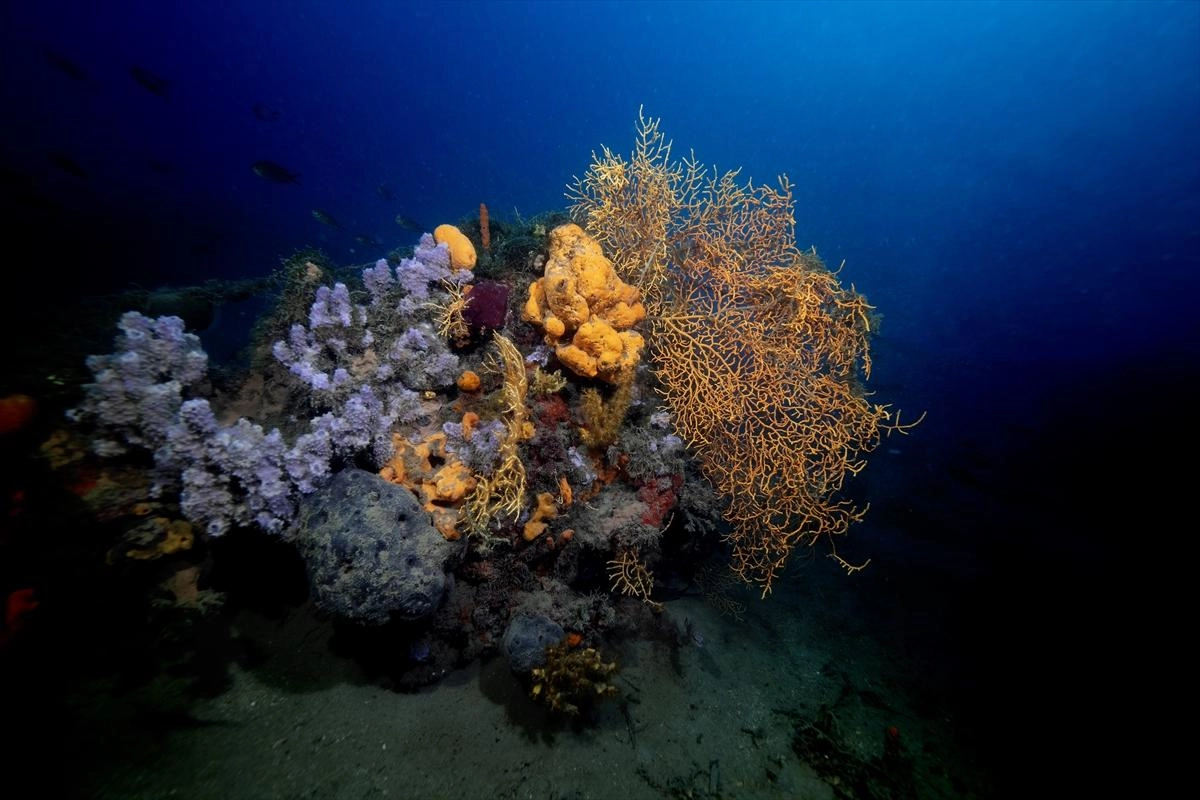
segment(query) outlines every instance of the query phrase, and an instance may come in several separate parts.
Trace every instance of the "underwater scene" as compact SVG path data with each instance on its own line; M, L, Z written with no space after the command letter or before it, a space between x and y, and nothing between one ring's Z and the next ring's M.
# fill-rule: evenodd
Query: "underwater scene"
M1187 764L1181 709L1190 693L1185 537L1193 494L1190 403L1200 382L1200 2L739 2L627 1L84 3L6 4L0 20L4 120L0 162L7 304L0 318L0 792L12 797L127 799L866 800L1173 795L1171 774Z

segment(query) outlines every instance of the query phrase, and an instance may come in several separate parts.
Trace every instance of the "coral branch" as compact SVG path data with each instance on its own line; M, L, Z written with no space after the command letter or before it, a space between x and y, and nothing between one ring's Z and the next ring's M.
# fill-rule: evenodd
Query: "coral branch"
M605 148L584 177L569 187L573 216L604 246L620 276L640 289L648 315L652 360L679 433L691 447L707 477L726 498L734 572L767 594L794 547L843 533L866 512L839 498L846 474L858 474L883 430L908 431L882 406L869 402L860 384L871 372L869 345L873 308L852 288L846 290L813 252L801 252L795 244L792 190L786 175L773 187L738 182L738 170L712 174L692 156L676 162L656 120L639 114L636 147L628 160Z
M467 498L463 513L469 533L482 537L487 544L489 527L494 518L505 517L515 520L523 509L526 491L526 472L519 454L519 443L530 437L531 431L526 404L528 386L523 357L512 341L497 332L494 338L500 356L497 367L503 375L502 406L506 430L499 452L499 465L491 475L479 477L474 490Z

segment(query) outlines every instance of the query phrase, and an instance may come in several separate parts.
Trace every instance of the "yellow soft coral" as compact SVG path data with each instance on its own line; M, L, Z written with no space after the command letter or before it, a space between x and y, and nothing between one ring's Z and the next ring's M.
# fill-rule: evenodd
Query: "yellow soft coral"
M453 225L444 224L438 226L433 233L435 241L447 244L450 252L451 262L454 269L472 269L476 266L477 255L474 247L469 238Z
M493 336L499 355L495 365L504 376L501 391L502 418L506 429L499 448L499 463L491 475L478 477L475 488L466 499L464 513L468 530L482 539L486 548L499 539L490 532L491 521L499 517L516 518L521 512L525 502L526 472L520 457L519 443L533 436L533 427L528 418L526 403L528 383L523 356L513 342L497 332Z
M183 520L171 520L165 517L155 517L142 527L148 530L152 530L158 534L157 540L149 547L138 549L132 549L126 552L127 557L138 560L151 560L191 549L194 543L194 533L191 524Z
M629 329L646 317L638 290L620 280L598 243L575 224L564 224L549 233L549 254L543 276L532 284L522 317L527 321L541 326L545 331L547 343L555 345L558 358L575 373L587 377L597 377L613 384L627 382L639 360L644 343L641 335Z

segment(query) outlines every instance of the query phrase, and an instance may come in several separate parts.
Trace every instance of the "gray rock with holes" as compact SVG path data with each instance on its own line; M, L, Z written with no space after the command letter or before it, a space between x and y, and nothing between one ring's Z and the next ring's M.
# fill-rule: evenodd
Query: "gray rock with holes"
M447 566L456 549L432 525L429 517L410 490L388 482L371 472L348 468L335 475L327 485L303 499L299 508L295 541L305 561L316 606L324 610L363 624L376 625L389 621L393 615L410 620L426 617L438 607L447 588Z
M562 641L566 634L563 628L556 622L541 614L523 613L516 616L511 620L503 637L502 644L512 671L519 673L528 673L534 668L545 664L547 648Z

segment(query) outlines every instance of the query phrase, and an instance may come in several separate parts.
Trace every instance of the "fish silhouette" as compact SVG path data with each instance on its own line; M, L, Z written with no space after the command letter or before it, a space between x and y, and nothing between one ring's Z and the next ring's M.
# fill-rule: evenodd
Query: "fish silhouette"
M314 219L332 228L339 228L341 227L337 220L330 214L320 209L313 209L311 213Z
M273 122L279 120L281 116L281 112L277 109L267 105L259 103L253 107L254 114L257 119L264 122Z
M395 217L395 222L401 229L419 232L424 230L420 223L402 214L397 214Z
M52 163L64 171L80 179L87 179L89 176L88 172L70 157L63 153L59 152L53 152L49 154L49 158Z
M169 100L171 82L142 67L135 65L130 68L131 75L138 84L152 93Z
M56 52L49 50L45 50L45 56L48 62L56 69L63 74L79 82L87 82L87 75L85 71L70 59Z
M268 160L261 160L256 162L252 165L252 169L256 175L265 179L278 183L299 183L299 175L276 163Z

